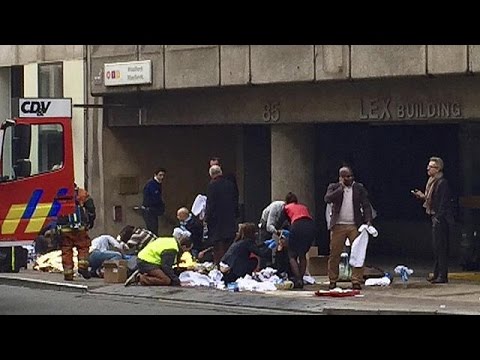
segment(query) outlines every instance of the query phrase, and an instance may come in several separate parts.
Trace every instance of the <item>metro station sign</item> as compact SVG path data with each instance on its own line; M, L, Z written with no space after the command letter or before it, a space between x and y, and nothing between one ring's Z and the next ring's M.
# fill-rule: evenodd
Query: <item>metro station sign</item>
M152 65L151 60L146 60L144 61L137 61L117 63L108 63L104 64L104 86L122 86L127 85L152 84Z

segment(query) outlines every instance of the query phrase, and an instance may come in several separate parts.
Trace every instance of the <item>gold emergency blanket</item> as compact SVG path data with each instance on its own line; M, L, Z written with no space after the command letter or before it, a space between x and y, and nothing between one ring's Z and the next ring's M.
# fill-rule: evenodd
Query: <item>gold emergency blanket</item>
M57 250L44 254L37 258L32 269L47 272L63 272L62 259L61 254L61 250ZM77 271L78 267L77 251L75 247L73 250L74 271Z

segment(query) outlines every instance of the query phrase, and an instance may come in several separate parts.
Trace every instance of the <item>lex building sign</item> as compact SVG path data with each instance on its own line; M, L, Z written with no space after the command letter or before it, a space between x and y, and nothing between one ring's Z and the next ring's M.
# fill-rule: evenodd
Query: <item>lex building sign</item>
M145 84L152 84L152 67L151 60L146 60L144 61L139 61L116 63L108 63L104 64L104 86L110 86L134 85Z

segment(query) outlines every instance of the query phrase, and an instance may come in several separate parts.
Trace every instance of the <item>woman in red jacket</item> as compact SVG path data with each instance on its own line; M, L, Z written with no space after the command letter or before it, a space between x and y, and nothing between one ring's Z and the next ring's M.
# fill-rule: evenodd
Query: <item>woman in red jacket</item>
M305 275L307 263L306 255L315 239L315 225L307 207L303 204L299 204L296 195L290 191L287 195L285 200L286 204L284 210L290 222L290 235L288 243L288 253L291 270L294 276L294 288L303 288L303 276Z

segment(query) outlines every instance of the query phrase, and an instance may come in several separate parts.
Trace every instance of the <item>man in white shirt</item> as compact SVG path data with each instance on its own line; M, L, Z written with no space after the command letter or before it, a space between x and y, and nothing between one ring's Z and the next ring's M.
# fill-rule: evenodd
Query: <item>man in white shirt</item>
M123 254L125 250L128 250L128 246L123 242L119 242L113 237L109 235L102 235L93 239L91 243L90 249L89 262L91 275L95 277L101 277L101 269L104 261L109 260L118 260L123 258Z

